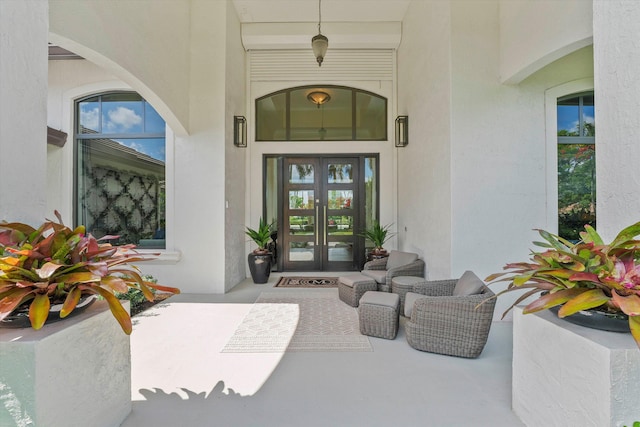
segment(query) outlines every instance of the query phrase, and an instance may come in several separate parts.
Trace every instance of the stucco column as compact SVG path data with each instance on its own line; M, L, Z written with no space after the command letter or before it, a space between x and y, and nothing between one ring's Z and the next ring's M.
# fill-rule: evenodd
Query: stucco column
M0 220L17 221L38 225L44 220L46 204L46 141L47 119L46 113L48 60L47 52L48 32L48 0L27 0L15 1L0 1Z
M594 0L593 5L595 113L596 135L597 211L597 226L605 241L612 239L621 228L640 220L640 169L637 162L640 157L640 80L637 75L640 68L640 44L638 40L638 24L640 20L640 2L629 0Z

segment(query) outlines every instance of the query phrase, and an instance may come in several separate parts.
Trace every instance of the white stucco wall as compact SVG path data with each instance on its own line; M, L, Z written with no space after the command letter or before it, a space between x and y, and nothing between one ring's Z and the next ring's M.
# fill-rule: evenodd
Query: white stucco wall
M413 2L403 23L403 39L398 55L399 80L398 111L410 116L410 144L398 154L399 208L400 229L406 224L414 224L401 239L401 247L424 253L431 279L458 277L466 270L473 270L481 277L500 271L507 262L528 260L532 240L538 236L534 228L549 229L550 196L547 185L550 176L556 175L556 165L548 163L547 152L555 149L555 139L547 146L545 107L545 94L548 89L578 79L584 79L593 75L591 48L584 48L546 66L516 86L504 85L499 82L500 44L498 1L459 1L448 4L441 2ZM495 314L498 319L517 296L513 295L500 297ZM432 14L437 16L430 25L422 25Z
M17 2L0 2L0 167L2 174L0 189L0 220L25 222L37 226L44 220L47 196L46 179L46 123L48 6L46 1L29 0Z
M483 277L495 270L498 260L509 261L514 255L514 249L529 243L533 228L545 228L545 179L544 112L543 93L500 84L497 78L499 59L498 2L452 2L452 206L452 272L454 278L470 268Z
M189 27L192 9L190 0L145 0L118 2L100 0L88 2L83 0L50 0L50 41L68 49L101 66L128 84L149 101L176 133L186 135L191 107L187 95L190 88L189 75L191 66L189 52L190 34Z
M500 78L502 82L517 84L536 71L565 55L592 43L592 11L591 0L518 0L500 0L499 5L500 57Z
M107 21L122 11L120 3L103 1L78 4L72 1L54 0L57 5L51 19L59 33L51 36L59 40L81 40L92 45L79 48L97 60L98 68L88 64L78 72L84 76L74 82L66 81L71 87L60 87L52 94L53 104L60 102L62 106L52 107L51 123L65 121L71 126L73 98L93 90L98 91L115 89L119 86L130 87L145 97L169 123L174 110L185 112L179 125L189 130L189 135L178 132L174 142L174 129L167 129L167 181L173 192L167 195L168 236L167 241L169 258L141 265L145 273L151 273L163 284L179 287L184 292L223 293L227 281L231 287L241 274L225 280L225 240L233 231L225 232L225 161L226 141L232 141L231 131L232 121L227 119L227 32L234 35L229 47L242 55L239 45L239 26L230 2L201 0L168 2L159 7L156 2L142 0L128 10L127 19L116 25L100 26L100 36L92 34L84 21ZM60 177L53 169L64 161L72 162L72 158L53 151L50 160L50 173L56 181L72 183L72 167L64 167L67 177ZM229 99L243 107L244 93L236 93L235 88L243 88L244 72L240 71L237 82L229 87ZM128 36L141 38L130 47L135 53L114 53L118 44L113 41ZM167 42L164 36L156 37L155 31L165 31L174 27L176 41ZM69 204L71 192L66 195L52 197L52 203ZM151 23L136 30L120 28L148 19ZM65 27L79 24L72 34L64 34ZM238 59L230 53L235 62L230 67L237 73ZM75 60L61 67L78 67ZM122 80L104 81L111 74ZM149 9L165 9L149 16ZM132 73L145 79L143 83L132 77ZM175 13L175 26L167 21ZM169 58L180 65L167 64ZM58 72L54 64L53 80ZM151 88L161 88L156 92L149 92ZM235 159L234 164L244 161Z
M640 80L637 73L640 68L640 56L638 52L638 22L640 22L640 3L633 1L607 1L595 0L593 5L594 11L594 37L595 91L596 107L595 112L597 155L596 167L597 179L597 222L598 230L606 241L612 240L621 229L640 220L640 198L638 194L640 175L637 165L640 148L637 142L640 131Z
M119 426L131 411L131 362L130 337L124 333L111 312L106 301L98 301L81 313L70 316L62 321L48 324L39 330L28 329L4 328L0 329L0 403L0 426L30 427L35 426ZM124 302L124 307L129 312L129 302Z
M246 92L245 53L241 41L239 21L233 7L228 7L227 12L226 58L225 137L225 166L226 170L225 179L225 291L228 290L246 277L246 256L245 243L247 239L244 233L245 228L245 193L246 149L234 147L234 137L233 116L246 116Z
M398 149L398 237L400 249L418 253L426 260L429 279L449 278L451 274L451 64L450 50L451 36L449 6L447 2L411 2L403 24L403 38L397 54L398 74L398 115L409 115L409 146Z
M189 137L176 136L175 149L175 201L173 208L175 219L175 247L182 255L179 264L153 266L153 270L170 284L178 285L183 292L223 293L225 289L225 228L225 189L224 185L225 169L225 63L226 7L232 7L229 2L194 0L191 4L190 42L189 89L187 94L189 102Z

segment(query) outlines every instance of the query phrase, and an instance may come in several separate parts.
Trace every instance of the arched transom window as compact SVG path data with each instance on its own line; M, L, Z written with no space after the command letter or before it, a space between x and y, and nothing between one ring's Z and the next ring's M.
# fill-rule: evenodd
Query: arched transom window
M256 141L319 141L323 140L340 141L381 141L387 139L387 99L370 92L349 87L328 85L323 86L307 86L291 88L266 95L256 100Z

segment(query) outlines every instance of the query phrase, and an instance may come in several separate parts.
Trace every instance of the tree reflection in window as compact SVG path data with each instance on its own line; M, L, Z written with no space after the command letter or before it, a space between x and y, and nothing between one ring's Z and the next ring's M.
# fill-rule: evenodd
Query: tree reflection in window
M594 98L593 93L585 93L559 99L557 108L558 124L558 234L565 239L576 241L580 239L579 233L584 229L584 225L588 224L595 227L596 223L596 188Z

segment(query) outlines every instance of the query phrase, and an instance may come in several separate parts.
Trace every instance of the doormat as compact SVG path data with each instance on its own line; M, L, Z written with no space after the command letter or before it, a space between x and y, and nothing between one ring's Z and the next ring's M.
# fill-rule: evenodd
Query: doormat
M291 276L281 277L274 287L304 288L334 288L338 286L338 277L310 277Z

